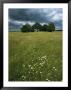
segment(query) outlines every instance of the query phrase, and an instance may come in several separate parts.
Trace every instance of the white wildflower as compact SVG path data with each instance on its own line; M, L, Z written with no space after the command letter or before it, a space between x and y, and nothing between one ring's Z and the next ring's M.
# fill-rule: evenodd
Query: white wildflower
M34 64L35 67L37 64Z
M47 81L49 80L47 79L46 79Z
M44 56L43 56L40 58L46 59L46 55Z
M38 57L39 60L41 60L41 57Z
M55 67L52 68L55 69Z
M43 63L40 63L41 66L43 66Z
M24 79L27 77L23 75L24 76L20 76Z
M57 69L54 67L53 68L56 72Z
M42 64L45 64L45 62L44 60Z
M42 66L45 64L45 61L44 61L39 64Z
M57 70L56 68L55 71Z
M31 67L31 65L28 65L28 67Z
M33 69L33 67L30 68Z
M41 71L40 73L42 73Z

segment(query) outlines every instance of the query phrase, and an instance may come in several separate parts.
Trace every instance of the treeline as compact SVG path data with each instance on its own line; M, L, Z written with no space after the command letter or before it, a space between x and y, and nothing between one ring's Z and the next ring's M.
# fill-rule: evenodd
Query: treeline
M44 25L39 24L41 23L35 23L35 24L31 26L30 24L26 24L22 26L21 31L22 32L35 32L42 31L46 31L50 32L55 31L55 27L54 23L50 22L48 25L44 24Z

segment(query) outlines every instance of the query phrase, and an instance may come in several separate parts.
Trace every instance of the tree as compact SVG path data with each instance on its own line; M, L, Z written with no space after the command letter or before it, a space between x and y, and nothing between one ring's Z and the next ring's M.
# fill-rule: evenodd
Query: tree
M48 25L48 31L50 32L55 31L55 26L53 22L50 22Z
M42 27L42 31L47 31L48 29L48 27L45 23Z
M53 22L50 22L48 25L44 24L43 27L40 23L36 23L32 26L28 24L23 25L21 29L22 32L31 32L38 31L36 32L41 31L49 31L50 32L55 31L55 26Z
M32 27L33 30L36 31L40 31L41 27L41 24L37 23L35 23Z
M32 27L28 24L24 25L23 26L21 29L22 32L31 32L32 31Z

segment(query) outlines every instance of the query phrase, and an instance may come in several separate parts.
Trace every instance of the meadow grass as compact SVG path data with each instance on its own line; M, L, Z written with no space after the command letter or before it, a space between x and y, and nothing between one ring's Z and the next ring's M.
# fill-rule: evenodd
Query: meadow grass
M9 81L61 81L62 79L62 32L31 32L27 33L17 32L9 32Z

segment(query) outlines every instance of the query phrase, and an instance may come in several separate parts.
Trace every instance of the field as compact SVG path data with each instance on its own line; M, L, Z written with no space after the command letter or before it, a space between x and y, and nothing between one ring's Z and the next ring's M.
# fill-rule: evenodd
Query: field
M9 81L61 81L62 79L62 33L61 31L59 32L31 32L27 33L17 32L9 32Z

